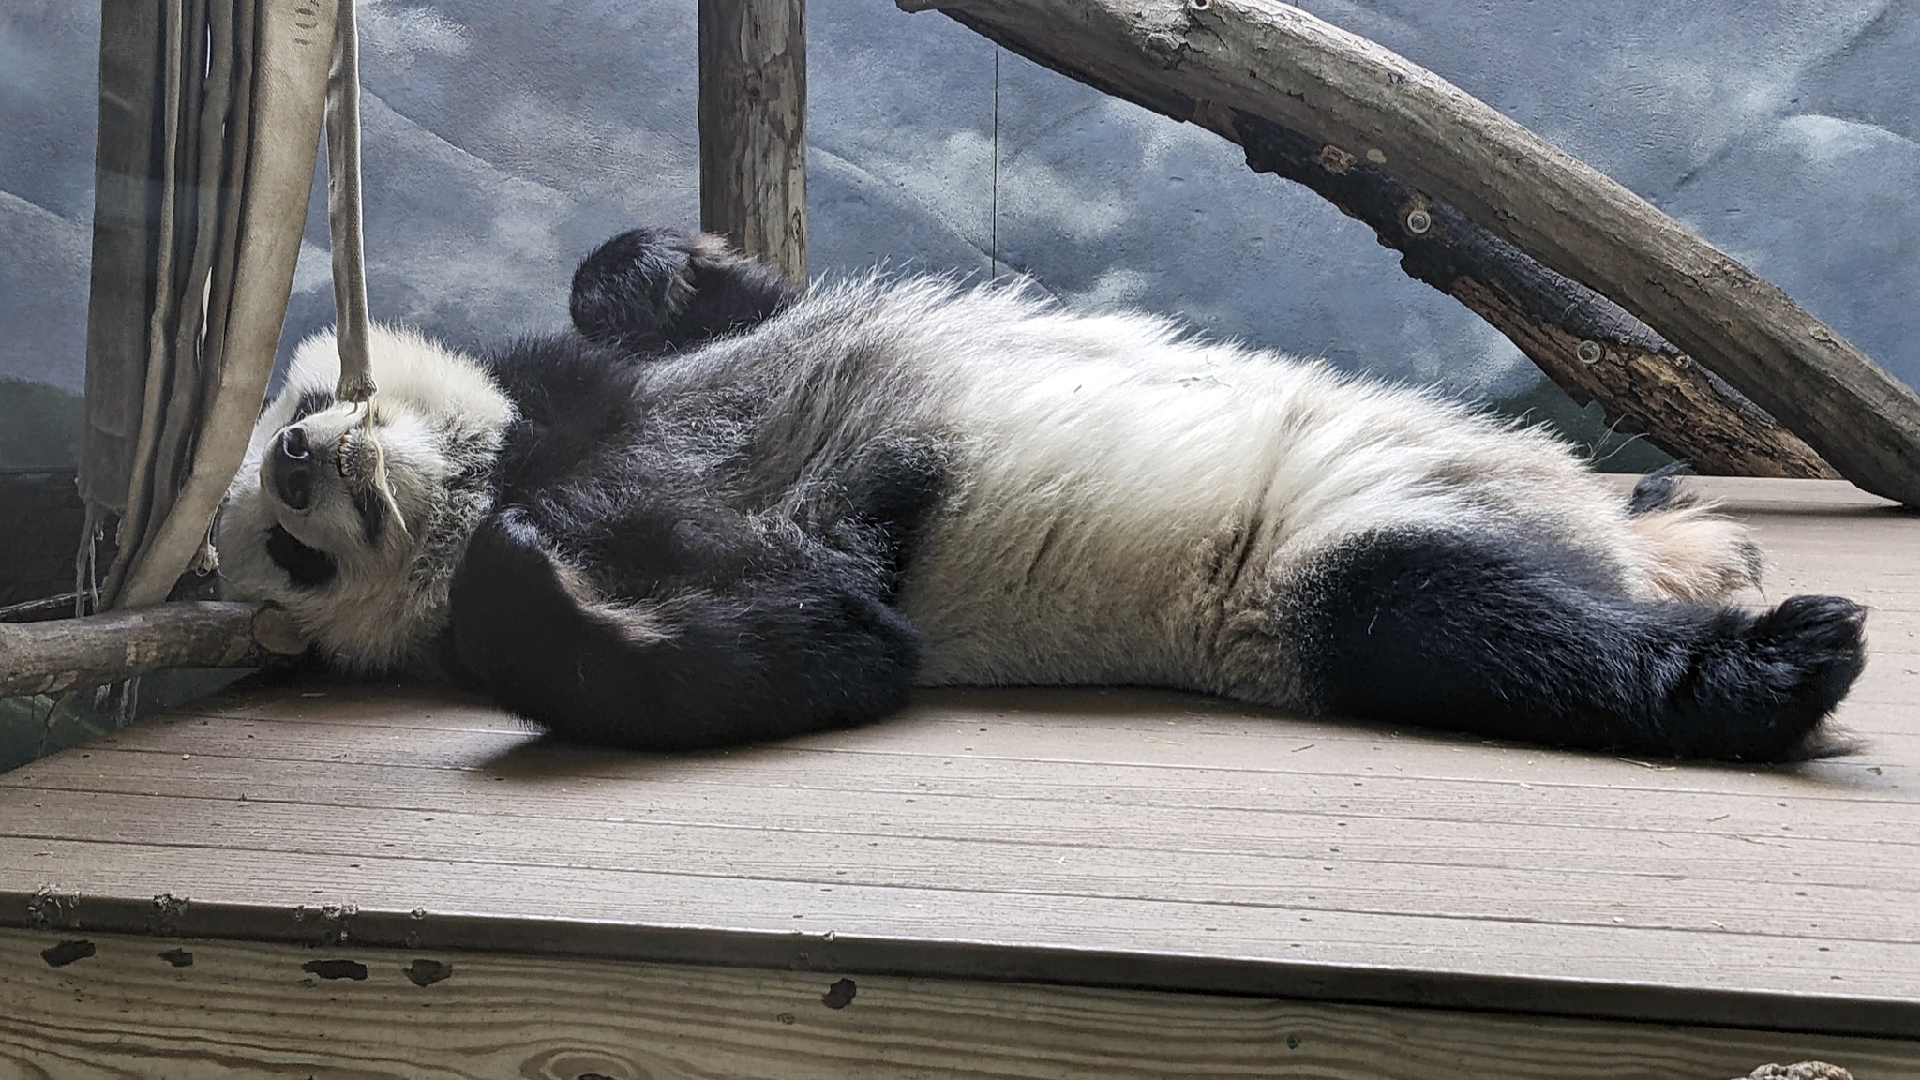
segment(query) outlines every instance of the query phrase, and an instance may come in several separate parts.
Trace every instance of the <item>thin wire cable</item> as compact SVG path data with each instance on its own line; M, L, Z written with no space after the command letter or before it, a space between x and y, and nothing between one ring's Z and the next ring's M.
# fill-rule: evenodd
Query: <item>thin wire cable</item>
M1001 48L996 45L994 49L994 68L992 126L992 149L990 179L990 277L998 277L998 243L997 239L1000 118L1000 74Z

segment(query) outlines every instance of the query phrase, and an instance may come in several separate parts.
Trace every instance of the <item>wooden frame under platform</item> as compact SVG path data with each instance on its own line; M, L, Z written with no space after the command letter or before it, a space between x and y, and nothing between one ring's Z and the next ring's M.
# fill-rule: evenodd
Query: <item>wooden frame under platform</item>
M1920 1076L1920 546L1920 520L1836 481L1695 481L1756 525L1775 563L1767 595L1833 590L1871 604L1871 664L1839 719L1866 744L1855 756L1779 769L1676 766L1277 716L1197 697L1139 691L984 690L924 693L905 717L864 729L715 754L647 757L549 745L488 705L414 688L312 685L238 694L0 775L0 1076L365 1077L969 1077L1692 1078L1724 1080L1768 1061L1828 1059L1865 1080Z

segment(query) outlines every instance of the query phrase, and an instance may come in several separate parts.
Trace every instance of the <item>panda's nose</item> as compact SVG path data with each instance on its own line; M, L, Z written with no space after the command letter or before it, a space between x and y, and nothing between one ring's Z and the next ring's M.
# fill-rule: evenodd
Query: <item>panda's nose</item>
M293 511L304 511L311 505L313 493L313 461L308 439L304 430L298 426L285 428L276 438L269 457L268 474L269 482L276 496Z

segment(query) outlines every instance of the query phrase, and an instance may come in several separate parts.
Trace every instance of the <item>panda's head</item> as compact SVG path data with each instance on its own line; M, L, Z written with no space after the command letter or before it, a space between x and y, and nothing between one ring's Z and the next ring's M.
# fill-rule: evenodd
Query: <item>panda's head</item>
M368 336L372 373L379 390L370 406L337 401L338 351L331 331L310 338L297 349L284 386L262 412L221 514L217 537L224 594L279 602L328 658L349 669L369 671L400 667L444 622L448 584L467 538L491 505L488 474L514 410L478 363L410 331L374 326Z

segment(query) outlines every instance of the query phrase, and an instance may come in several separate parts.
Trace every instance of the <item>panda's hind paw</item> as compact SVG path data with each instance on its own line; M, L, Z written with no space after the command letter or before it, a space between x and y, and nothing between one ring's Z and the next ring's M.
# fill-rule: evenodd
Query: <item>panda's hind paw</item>
M1788 761L1848 752L1853 744L1823 727L1824 721L1848 691L1865 666L1864 607L1838 596L1804 595L1789 598L1769 612L1726 625L1730 633L1703 649L1677 695L1676 710L1696 737L1715 742L1713 756L1755 761Z

